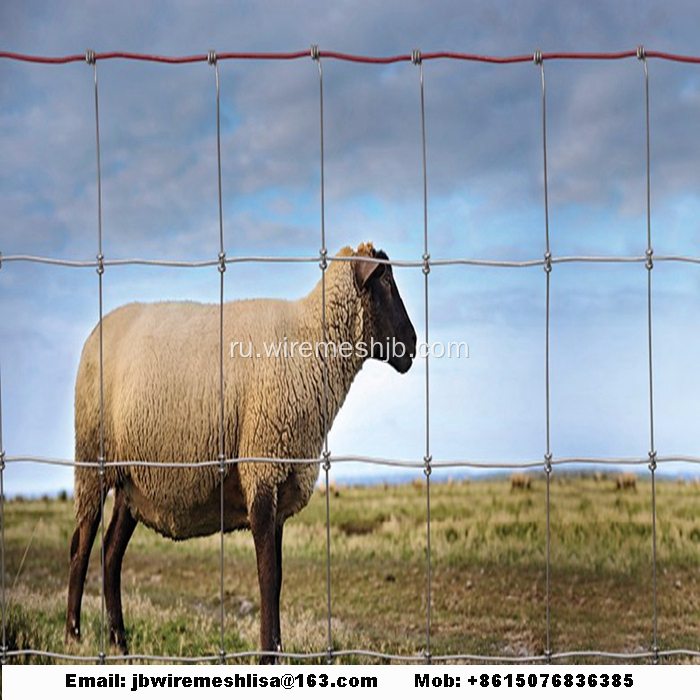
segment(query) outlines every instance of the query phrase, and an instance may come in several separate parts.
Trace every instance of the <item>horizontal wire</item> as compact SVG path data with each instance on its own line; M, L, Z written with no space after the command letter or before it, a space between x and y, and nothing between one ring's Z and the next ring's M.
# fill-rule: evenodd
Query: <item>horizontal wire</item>
M100 264L104 267L115 266L154 266L188 268L200 268L218 266L222 261L219 257L210 259L197 261L136 258L103 259ZM544 259L508 260L468 258L450 258L430 259L430 266L471 266L513 268L525 268L536 267L544 264ZM0 264L21 262L80 268L94 268L98 264L93 260L76 260L21 254L0 256ZM549 260L551 264L590 263L642 263L646 265L650 258L646 255L622 256L573 255L553 257ZM228 257L224 259L225 264L249 263L318 263L321 259L319 255L297 256L275 256L245 255ZM700 257L673 255L653 255L652 260L656 263L681 263L700 264ZM425 260L392 259L385 262L397 268L424 268ZM377 262L372 258L361 256L341 256L325 255L325 261L356 262L360 261Z
M649 455L637 457L579 457L575 456L525 461L489 462L466 460L431 460L431 467L440 469L467 468L488 470L519 469L533 469L549 465L556 466L580 465L625 466L644 466L649 464ZM159 469L176 469L217 467L223 462L219 459L194 462L108 461L102 462L83 462L66 459L26 455L5 455L4 464L28 463L92 469L132 467L141 467ZM327 460L331 463L360 463L391 467L421 469L425 469L425 459L406 460L360 455L328 455ZM278 457L272 456L245 456L247 457L226 458L223 463L227 465L246 464L321 464L326 463L326 457L310 458ZM678 463L694 465L700 464L700 457L680 455L656 455L655 463Z
M118 59L169 64L207 63L209 57L209 53L181 56L168 56L133 52L114 51L110 52L95 52L94 61ZM533 62L534 53L509 56L496 56L444 51L422 53L421 61L440 60L451 60L497 64L515 64ZM619 60L639 57L636 47L635 49L616 52L543 52L536 55L544 61L571 60ZM320 58L333 59L348 62L382 65L413 61L413 53L408 53L389 56L369 56L319 49L316 55ZM312 57L312 52L308 49L290 52L224 52L216 54L217 61L226 60L294 60ZM86 61L86 53L61 56L43 56L1 51L0 59L41 64L64 64ZM700 56L692 56L659 51L645 50L646 59L656 59L674 62L700 64Z
M612 652L596 650L585 650L554 652L549 655L509 656L500 655L454 654L431 654L430 658L432 662L470 661L474 662L514 664L531 663L553 660L577 659L591 657L620 660L641 660L645 659L683 657L700 658L700 651L688 649L672 649L663 651L625 652ZM55 660L98 663L104 661L109 663L130 662L163 662L189 664L220 663L221 654L205 655L194 657L167 656L143 654L113 655L76 655L30 649L21 650L8 650L6 654L8 658L33 656L39 658ZM410 654L392 654L359 649L332 650L331 656L338 659L349 656L369 658L390 661L425 663L425 655L420 653ZM328 659L328 650L314 652L264 652L281 659L299 660ZM239 660L259 657L261 650L225 653L225 660Z

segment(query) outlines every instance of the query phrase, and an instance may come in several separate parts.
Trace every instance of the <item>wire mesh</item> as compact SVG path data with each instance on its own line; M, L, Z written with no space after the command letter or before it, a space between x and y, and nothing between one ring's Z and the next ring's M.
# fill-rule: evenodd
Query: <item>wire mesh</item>
M656 469L660 463L700 464L700 457L692 455L658 455L655 448L652 307L652 271L656 262L700 264L700 258L680 255L655 255L652 246L651 165L649 103L649 59L699 64L699 57L638 49L613 53L541 53L500 57L451 52L412 53L386 57L364 56L321 50L315 45L309 50L285 53L215 53L173 57L125 52L75 54L61 57L46 57L0 52L0 59L54 65L85 61L93 70L96 149L97 206L97 260L100 343L100 427L99 462L91 463L29 455L5 455L2 444L2 394L0 388L0 504L2 600L2 664L18 656L103 663L111 658L107 653L105 602L104 518L105 470L125 463L107 461L105 453L102 326L104 272L112 266L139 265L188 268L215 267L219 274L219 405L220 439L218 460L192 463L127 462L131 465L165 468L218 466L220 477L221 536L220 541L220 653L197 657L161 657L134 653L126 658L136 661L211 662L258 657L258 652L227 653L225 646L224 581L224 478L228 467L243 463L316 464L323 468L326 491L326 549L327 649L306 653L276 653L278 657L300 660L341 660L347 657L409 662L475 661L480 662L524 662L569 660L592 655L611 660L634 660L700 656L697 649L659 649L658 633L657 535L656 530ZM323 299L322 336L326 343L326 269L330 262L352 258L327 255L325 226L324 83L322 64L324 59L377 65L410 62L418 69L421 129L423 252L420 260L391 260L395 267L420 268L424 275L424 331L427 344L429 336L429 272L436 266L475 266L523 269L542 265L545 273L545 452L542 460L515 462L479 462L472 460L432 460L430 434L430 385L429 356L425 355L425 450L422 459L402 460L366 455L332 455L328 442L328 368L323 355L323 453L316 459L286 459L268 455L230 458L226 456L224 400L224 278L228 265L262 262L319 264ZM204 62L215 68L219 245L217 257L198 261L136 258L106 259L103 253L98 62L114 59L155 62L177 65ZM544 256L539 260L497 260L462 258L431 259L428 230L428 159L427 155L424 63L438 59L506 65L533 61L541 76L542 155L544 208ZM544 654L521 657L466 654L434 655L431 651L431 533L430 487L432 470L458 467L481 469L543 469L546 476L545 618L546 638ZM557 60L622 60L636 57L643 66L645 83L647 248L643 256L554 256L550 247L545 63ZM230 256L225 253L223 207L219 62L223 60L285 61L310 58L318 69L320 161L320 248L318 256ZM550 631L550 478L555 466L590 464L648 466L651 474L653 641L649 651L629 653L589 650L558 652L552 649ZM623 263L644 265L647 271L647 323L649 411L649 454L611 457L554 456L551 451L550 358L551 277L556 266L569 263L588 264ZM8 463L31 463L99 469L101 489L101 631L98 654L79 656L35 649L8 650L6 637L5 502L4 470ZM366 649L332 649L330 472L333 464L353 462L423 470L426 487L426 564L425 649L420 653L405 655L382 653ZM24 254L0 256L0 263L22 263L82 268L95 266L95 261L63 259Z

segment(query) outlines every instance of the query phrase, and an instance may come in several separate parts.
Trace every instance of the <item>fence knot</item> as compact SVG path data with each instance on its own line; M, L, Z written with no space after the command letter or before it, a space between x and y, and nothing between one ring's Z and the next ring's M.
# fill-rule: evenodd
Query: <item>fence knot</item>
M327 249L322 247L319 251L320 260L319 265L320 269L324 271L328 268L327 255Z
M330 468L331 468L330 455L331 454L329 450L324 450L322 454L323 460L323 468L325 472L329 472Z
M3 450L1 451L0 452L0 472L4 471L6 465L5 460L5 454L6 454L4 450Z
M425 275L428 275L430 272L430 254L427 252L425 252L422 257L423 263L422 269Z
M657 466L657 462L656 460L657 456L657 452L655 450L651 450L649 453L649 469L652 473L656 471Z
M645 252L646 257L646 261L645 265L647 270L651 270L653 267L653 254L654 252L652 248L648 248Z
M552 471L552 452L547 452L544 456L544 470L547 475L550 475Z
M220 251L218 255L218 260L219 262L218 269L220 273L224 273L226 270L226 255L225 251Z
M86 63L89 65L94 65L96 62L96 54L94 50L95 49L87 49L85 56Z
M414 65L420 65L422 62L422 54L420 50L418 49L413 49L412 52L411 56L411 60Z
M100 252L96 257L97 263L97 267L96 271L99 276L103 275L104 271L104 255Z
M533 62L537 65L542 65L543 61L543 55L541 50L538 49L534 51L533 58Z
M644 61L646 60L646 50L644 46L642 45L638 45L636 51L636 55L639 60Z
M424 474L428 477L432 474L432 455L427 455L423 457L424 467Z
M106 459L104 455L100 455L97 460L99 477L104 478L106 471Z
M317 44L313 44L315 45L312 45L310 51L310 55L312 59L313 60L317 62L320 60L320 52L319 48Z
M218 459L219 464L218 469L218 473L222 476L225 472L225 466L226 456L222 453L220 454L219 454L217 459Z
M551 273L552 269L552 255L550 251L547 251L544 256L544 269L547 274Z
M209 65L216 65L217 63L217 55L215 50L214 49L210 49L207 54L207 61Z

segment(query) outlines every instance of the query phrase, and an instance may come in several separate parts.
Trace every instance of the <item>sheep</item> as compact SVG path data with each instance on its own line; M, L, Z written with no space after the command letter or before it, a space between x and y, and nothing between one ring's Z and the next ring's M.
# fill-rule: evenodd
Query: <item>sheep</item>
M616 480L616 490L631 490L636 491L636 474L629 472L619 473Z
M531 477L529 473L523 472L512 472L510 479L511 487L511 491L518 490L527 490L531 489Z
M325 276L326 352L322 344L322 282L300 301L261 299L226 302L223 307L224 342L232 340L223 362L224 457L242 459L219 472L219 466L160 468L130 462L192 463L219 460L221 424L219 306L186 302L135 303L118 308L103 318L103 457L107 463L101 495L99 469L75 465L75 530L71 541L66 636L79 642L81 603L90 552L100 521L101 497L114 491L113 514L104 538L104 591L110 641L124 654L129 653L121 605L121 566L129 540L139 522L173 540L210 535L221 530L220 491L223 477L225 531L250 528L255 546L260 594L260 648L263 662L273 662L281 648L279 605L282 577L282 537L285 520L307 505L319 475L319 463L278 462L274 459L319 459L327 431L341 407L353 381L368 356L386 362L401 374L409 371L416 351L416 334L398 290L386 254L369 243L342 249L328 267ZM75 455L77 463L100 461L99 323L84 345L75 387ZM286 342L287 352L269 356L265 349L278 342ZM269 462L245 462L245 457L269 457ZM314 351L309 357L308 348L293 343L310 343ZM327 393L324 389L324 362L327 366Z

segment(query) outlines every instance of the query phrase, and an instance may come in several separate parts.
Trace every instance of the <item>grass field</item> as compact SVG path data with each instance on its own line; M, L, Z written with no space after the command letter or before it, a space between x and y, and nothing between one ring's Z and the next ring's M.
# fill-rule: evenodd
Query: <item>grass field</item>
M546 488L544 479L534 479L531 489L512 490L508 479L432 483L431 488L431 653L520 657L544 653L546 646ZM639 480L637 490L617 490L614 479L554 475L551 484L551 651L594 650L612 652L649 651L654 627L650 481ZM331 490L332 645L336 649L364 649L392 654L420 654L426 647L426 500L423 482L395 486L347 487ZM219 649L219 536L173 544L140 526L135 533L124 561L123 588L125 615L132 653L186 656L216 654ZM92 655L99 651L101 609L99 547L94 549L84 602L83 643L66 645L63 638L69 543L73 528L70 499L27 501L16 499L5 504L7 638L9 649L31 649ZM700 487L697 483L661 480L657 480L658 636L660 650L685 649L700 651ZM307 509L288 523L285 531L282 621L285 652L324 651L327 645L327 568L324 494L318 491ZM257 649L258 592L252 539L247 531L225 536L225 643L227 652ZM45 659L21 656L13 661L46 663ZM587 662L607 661L595 656Z

